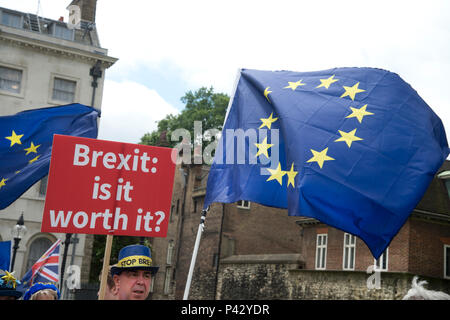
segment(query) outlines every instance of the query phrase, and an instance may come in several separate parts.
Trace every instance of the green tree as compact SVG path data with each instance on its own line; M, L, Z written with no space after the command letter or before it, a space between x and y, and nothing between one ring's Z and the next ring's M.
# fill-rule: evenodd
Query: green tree
M223 125L224 120L229 100L229 96L223 93L215 93L213 88L203 87L194 92L189 91L180 99L186 105L179 115L168 115L157 123L157 130L150 133L146 133L141 139L141 144L173 147L182 141L171 141L171 137L174 130L182 128L190 132L191 139L190 143L193 143L193 139L198 139L198 137L194 137L194 121L201 121L202 125L202 131L204 132L209 129L216 129L221 130Z

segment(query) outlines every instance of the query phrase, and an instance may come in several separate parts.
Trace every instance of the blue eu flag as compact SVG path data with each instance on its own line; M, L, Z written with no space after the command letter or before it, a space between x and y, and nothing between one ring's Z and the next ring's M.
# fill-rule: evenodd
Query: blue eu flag
M51 155L52 143L54 134L96 138L98 133L97 118L100 114L98 110L81 104L70 104L62 106L28 110L13 115L0 117L0 209L6 208L35 183L48 174Z
M208 179L205 203L205 207L214 202L231 202L247 200L274 207L287 208L289 215L310 217L359 237L366 243L375 258L379 257L405 222L425 192L434 175L449 154L447 139L441 120L420 97L415 90L396 74L381 69L365 68L337 68L318 72L306 72L241 70L240 77L233 97Z
M11 241L4 241L0 242L0 270L12 271L10 270L11 252Z

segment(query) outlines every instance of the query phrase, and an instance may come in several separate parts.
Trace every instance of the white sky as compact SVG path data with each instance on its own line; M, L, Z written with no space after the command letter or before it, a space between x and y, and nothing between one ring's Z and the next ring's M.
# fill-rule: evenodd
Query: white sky
M107 48L110 55L120 60L106 71L106 77L99 138L127 142L138 142L142 135L156 128L155 122L171 112L177 112L182 106L178 99L188 90L195 90L202 86L214 86L216 92L231 94L238 68L251 68L265 70L313 71L339 67L377 67L395 72L408 82L442 119L450 142L450 88L448 78L450 71L450 1L380 1L323 1L281 0L274 1L258 0L229 0L225 1L205 0L138 1L98 0L96 22L102 47ZM69 0L41 0L39 15L54 19L64 16L67 22ZM0 6L33 13L37 12L38 0L0 0Z

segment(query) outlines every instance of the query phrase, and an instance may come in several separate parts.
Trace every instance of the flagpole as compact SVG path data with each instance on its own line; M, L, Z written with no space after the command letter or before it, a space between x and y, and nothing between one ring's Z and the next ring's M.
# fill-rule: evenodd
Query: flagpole
M109 271L110 260L112 244L113 240L113 236L112 234L108 234L106 238L105 250L104 254L103 265L101 275L101 277L99 295L99 300L104 300L106 290L107 280L108 275Z
M204 229L204 224L206 217L207 211L209 210L209 206L206 210L202 210L202 214L201 219L198 230L195 243L191 261L190 267L186 284L184 293L183 300L187 300L189 294L192 278L193 273L200 243L201 235Z

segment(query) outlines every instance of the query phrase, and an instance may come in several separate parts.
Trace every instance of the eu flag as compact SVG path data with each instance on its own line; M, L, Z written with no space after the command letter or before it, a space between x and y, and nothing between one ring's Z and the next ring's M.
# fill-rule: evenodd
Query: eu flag
M11 271L13 270L10 270L11 254L11 241L1 241L0 244L0 270L2 270Z
M231 202L247 200L274 207L287 208L289 215L312 217L326 224L357 236L365 242L375 258L379 257L405 222L422 197L433 177L449 153L446 135L441 120L421 98L414 89L397 75L385 70L369 68L336 68L317 72L306 72L241 70L240 75L208 178L205 207L214 202Z
M91 107L75 103L67 105L23 111L14 115L0 117L0 209L6 208L35 183L48 174L51 155L52 143L54 134L96 138L98 132L97 119L99 111Z

